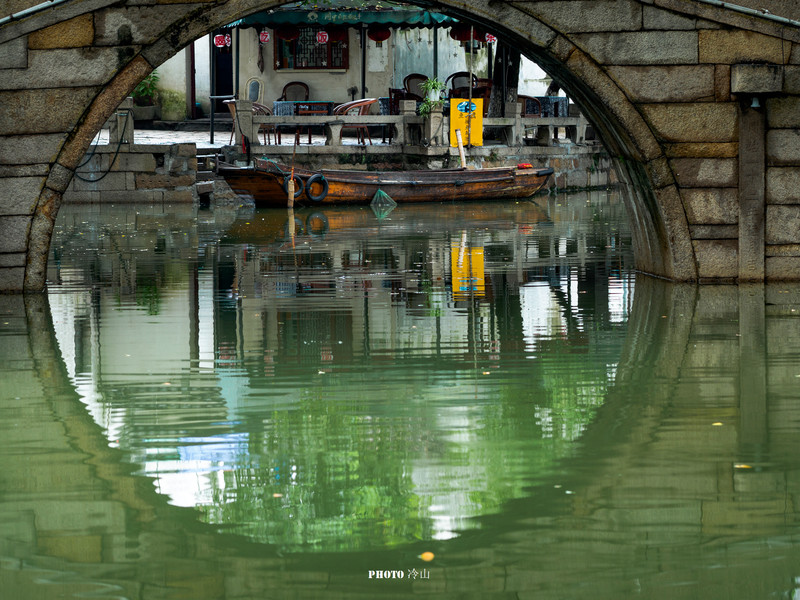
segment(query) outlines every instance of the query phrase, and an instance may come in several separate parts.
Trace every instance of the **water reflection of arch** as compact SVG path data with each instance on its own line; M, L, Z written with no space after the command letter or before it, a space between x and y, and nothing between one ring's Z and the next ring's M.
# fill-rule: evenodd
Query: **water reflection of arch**
M666 285L644 278L637 285L626 349L615 371L615 384L572 458L564 461L561 475L538 483L525 500L513 501L503 515L482 518L484 529L456 539L392 552L318 556L314 570L263 545L251 545L195 522L193 512L171 506L152 489L149 479L134 475L86 412L65 372L46 301L39 296L3 300L18 323L15 343L1 344L5 363L30 374L39 387L11 391L40 416L43 428L37 442L70 454L67 464L34 457L20 469L4 468L5 489L15 489L15 499L4 499L4 513L34 516L16 520L11 532L16 541L7 553L26 557L17 580L3 585L24 598L47 567L48 589L94 591L110 584L144 598L158 597L176 586L199 598L220 596L235 588L241 597L263 597L264 593L287 594L305 587L324 597L326 593L373 597L382 592L364 583L364 571L377 560L390 568L407 565L418 551L433 548L442 561L433 563L435 585L447 584L436 597L457 597L466 590L489 589L536 594L570 585L591 584L597 597L619 598L629 592L635 578L651 598L668 597L659 583L660 573L673 571L723 587L751 590L760 576L789 581L798 557L791 545L771 561L754 555L747 570L720 559L750 539L783 541L792 534L793 506L785 506L786 495L797 491L783 468L749 472L724 461L699 463L698 472L686 472L686 454L708 449L710 432L724 432L715 453L747 459L778 446L792 447L781 418L796 416L790 407L768 405L763 351L768 331L785 334L793 327L791 290L736 287L709 289ZM691 371L716 368L722 402L708 402L709 392L694 397L681 391L692 384ZM671 494L680 490L670 515L646 502L652 493ZM55 501L25 502L25 490L37 491L46 487ZM769 373L778 382L795 378L791 361ZM730 323L727 335L711 334L706 323L720 318ZM754 485L765 489L763 499L753 504L745 496ZM640 392L642 402L630 402L630 389ZM791 358L791 343L775 348ZM699 536L709 540L705 550L694 544ZM11 547L7 519L3 547ZM711 419L725 421L716 431ZM675 529L675 512L683 516Z

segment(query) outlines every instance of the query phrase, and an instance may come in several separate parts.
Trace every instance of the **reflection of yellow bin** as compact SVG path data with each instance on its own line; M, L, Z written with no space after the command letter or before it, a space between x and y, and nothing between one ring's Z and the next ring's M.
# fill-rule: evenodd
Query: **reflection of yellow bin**
M485 296L484 251L483 247L463 248L451 248L452 291L454 300L463 300L471 298L481 298Z
M473 98L471 107L468 99L451 98L450 102L450 140L452 148L457 146L456 130L461 129L462 141L464 145L483 146L483 98Z

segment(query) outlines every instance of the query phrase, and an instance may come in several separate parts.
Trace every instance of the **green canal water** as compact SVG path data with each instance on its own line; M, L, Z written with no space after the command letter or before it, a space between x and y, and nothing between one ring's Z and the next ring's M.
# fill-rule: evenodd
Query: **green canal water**
M363 598L509 599L797 599L800 586L800 286L678 286L635 273L625 210L615 192L595 192L520 202L399 207L387 214L367 208L296 210L194 209L190 207L68 206L61 209L51 250L46 295L0 297L0 595L10 599L100 598L161 599Z

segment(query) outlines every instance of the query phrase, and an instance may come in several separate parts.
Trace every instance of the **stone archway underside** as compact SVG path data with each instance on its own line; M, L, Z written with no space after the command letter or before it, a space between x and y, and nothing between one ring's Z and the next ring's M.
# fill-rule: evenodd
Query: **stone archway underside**
M716 6L709 0L550 0L545 2L439 1L434 6L468 19L490 24L556 77L597 128L632 191L629 209L639 270L679 281L800 279L800 26L781 0L761 2L782 18ZM280 4L261 0L127 0L65 0L11 20L4 18L34 4L33 0L11 0L0 14L0 291L43 290L50 238L62 195L95 134L127 94L151 70L198 37L241 16Z

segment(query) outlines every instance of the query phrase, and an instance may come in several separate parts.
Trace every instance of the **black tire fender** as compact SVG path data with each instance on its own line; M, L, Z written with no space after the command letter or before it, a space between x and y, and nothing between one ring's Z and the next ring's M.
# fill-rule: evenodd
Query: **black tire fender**
M305 188L304 182L298 175L294 175L295 187L294 199L297 199L303 192ZM284 192L288 195L289 181L291 176L289 175L284 177L283 188Z
M329 184L324 175L320 173L316 173L307 180L305 184L306 194L310 201L321 202L327 195L329 188ZM317 194L312 194L311 189L312 185L319 183L323 186L321 192Z

